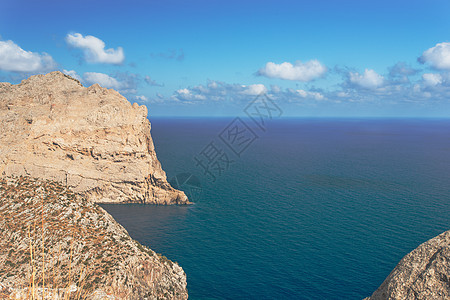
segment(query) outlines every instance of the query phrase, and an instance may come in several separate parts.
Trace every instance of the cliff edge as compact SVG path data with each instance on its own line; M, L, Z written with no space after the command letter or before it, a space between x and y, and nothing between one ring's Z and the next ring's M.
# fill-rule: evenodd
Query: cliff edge
M422 244L417 248L405 256L393 270L377 290L369 297L365 300L404 299L450 299L450 231L447 231Z
M169 184L158 160L150 133L151 125L147 118L147 108L130 102L116 91L103 88L96 84L86 88L79 81L57 71L42 75L32 76L18 84L0 83L0 176L28 176L52 180L59 182L92 201L106 203L124 203L131 202L161 204L186 204L190 202L183 192L173 189Z

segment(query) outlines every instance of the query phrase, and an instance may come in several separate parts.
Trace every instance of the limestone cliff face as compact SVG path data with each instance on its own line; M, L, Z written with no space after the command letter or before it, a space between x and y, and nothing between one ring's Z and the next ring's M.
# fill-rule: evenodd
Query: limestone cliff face
M396 299L450 299L450 231L446 231L438 236L422 244L403 258L381 285L367 300Z
M48 74L32 76L18 84L0 83L0 176L24 175L57 181L95 202L121 203L130 202L165 204L185 204L189 202L185 194L172 188L169 184L158 160L150 133L151 125L147 118L147 108L136 104L132 105L116 91L103 88L96 84L86 88L76 80L60 72L53 72Z

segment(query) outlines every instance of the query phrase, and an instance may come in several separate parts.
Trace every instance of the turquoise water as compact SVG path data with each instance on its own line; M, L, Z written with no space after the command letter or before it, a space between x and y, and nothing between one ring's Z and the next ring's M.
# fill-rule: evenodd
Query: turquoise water
M367 120L297 119L273 120L267 126L266 132L253 128L258 137L238 157L224 145L218 136L231 120L227 119L151 119L153 137L159 159L169 178L181 173L191 173L199 179L203 191L192 206L112 205L104 206L129 232L137 240L180 264L187 274L190 299L360 299L369 295L375 290L403 256L423 242L450 228L450 120ZM212 141L234 160L215 182L199 167L194 159Z

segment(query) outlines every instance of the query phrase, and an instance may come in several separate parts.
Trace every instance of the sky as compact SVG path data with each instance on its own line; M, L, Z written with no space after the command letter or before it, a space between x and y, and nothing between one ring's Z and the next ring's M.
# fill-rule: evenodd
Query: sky
M97 1L1 0L0 5L0 81L16 83L32 75L58 70L78 79L86 86L96 83L120 91L129 101L147 105L150 116L241 116L246 106L260 94L265 94L289 117L450 117L450 0L332 1L319 0L311 1L221 1L215 0L165 1Z

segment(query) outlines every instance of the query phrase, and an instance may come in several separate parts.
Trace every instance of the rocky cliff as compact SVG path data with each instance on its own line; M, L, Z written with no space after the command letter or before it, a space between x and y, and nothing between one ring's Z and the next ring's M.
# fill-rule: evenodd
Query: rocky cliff
M92 300L111 299L187 299L186 276L181 267L131 239L126 230L98 205L71 191L67 187L53 181L22 177L0 179L0 299L87 299Z
M166 176L156 156L154 145L150 133L151 125L147 118L147 108L129 102L116 91L103 88L96 84L87 88L82 86L78 81L60 72L53 72L48 74L32 76L18 84L0 83L0 176L17 176L24 175L57 181L95 202L123 203L130 202L165 204L185 204L189 202L184 192L173 189L167 181Z
M446 231L438 236L422 244L403 258L381 285L367 300L402 299L443 299L450 299L450 231Z

